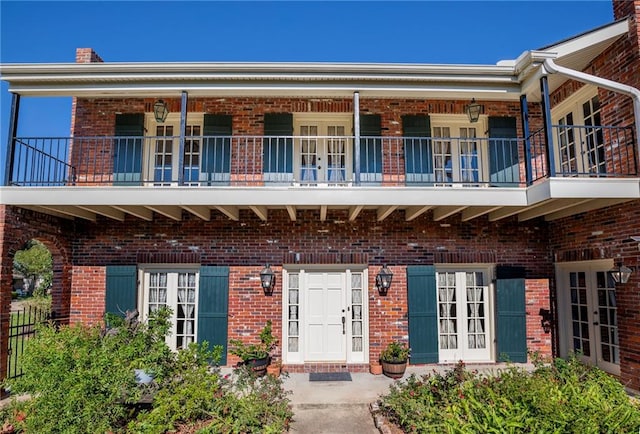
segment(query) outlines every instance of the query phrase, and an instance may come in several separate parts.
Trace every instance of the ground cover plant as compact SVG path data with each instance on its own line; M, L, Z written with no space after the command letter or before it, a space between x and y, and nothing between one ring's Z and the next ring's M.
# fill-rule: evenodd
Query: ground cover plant
M292 418L290 402L279 378L254 378L250 371L240 370L225 378L216 365L220 359L222 348L193 343L187 349L171 352L164 341L169 325L170 311L163 309L152 315L148 322L142 323L129 316L126 322L114 317L108 319L109 329L79 325L57 327L52 324L41 327L27 345L23 360L25 375L5 384L14 396L27 393L31 398L22 402L15 401L0 411L1 433L41 433L50 432L73 433L120 433L209 432L232 433L283 432ZM140 384L136 379L135 369L142 369L153 377L152 383Z
M538 363L533 373L514 367L495 373L483 375L466 369L462 363L444 374L436 373L420 377L413 375L406 380L391 386L389 394L382 397L379 403L381 409L388 419L407 433L571 433L640 433L640 405L626 394L621 384L614 378L599 369L582 364L576 357L567 360L558 359L548 364Z

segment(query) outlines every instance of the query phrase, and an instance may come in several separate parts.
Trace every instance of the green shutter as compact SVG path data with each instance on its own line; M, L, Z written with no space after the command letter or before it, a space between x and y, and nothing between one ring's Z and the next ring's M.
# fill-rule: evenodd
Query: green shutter
M137 273L136 266L106 266L106 283L105 312L115 314L124 318L125 311L136 309L137 301Z
M407 266L407 279L409 322L409 342L411 349L411 357L410 362L414 364L425 363L437 363L439 359L438 352L437 300L435 266Z
M266 137L263 144L263 173L283 173L292 174L293 160L293 144L292 140L293 132L293 115L290 113L266 113L264 116L264 134Z
M525 278L511 278L509 279L496 279L496 286L497 335L497 345L498 357L500 361L507 361L525 363L527 359L526 326L525 285Z
M516 117L489 117L489 159L490 181L496 185L507 186L519 183L520 179Z
M403 115L402 120L404 141L405 159L405 168L407 176L407 182L412 183L423 183L433 181L433 157L430 139L425 139L431 136L430 119L429 115Z
M115 136L126 136L126 138L118 138L114 140L113 161L114 185L131 184L139 185L141 182L142 158L142 139L133 138L144 135L144 114L116 114Z
M224 347L220 364L226 366L228 313L229 272L229 268L225 266L218 267L214 266L201 266L200 271L198 313L198 342L208 341L211 348L216 345L220 345Z
M203 185L228 184L230 180L231 144L232 128L232 116L220 114L205 114L204 117L203 129L204 141L201 158L201 173L199 179Z
M360 116L360 162L361 182L368 183L381 183L382 179L382 149L381 128L381 116L378 114L364 114Z

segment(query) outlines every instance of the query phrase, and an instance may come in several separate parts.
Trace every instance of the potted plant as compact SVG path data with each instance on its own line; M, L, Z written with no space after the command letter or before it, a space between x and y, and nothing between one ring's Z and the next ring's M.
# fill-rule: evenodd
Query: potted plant
M253 372L260 376L265 375L267 366L269 363L269 354L276 344L277 340L272 333L272 324L269 319L259 335L260 343L256 344L246 344L240 340L236 339L229 340L230 346L230 353L239 357L244 365L250 366Z
M405 372L410 352L409 348L405 343L398 341L391 341L382 352L380 356L380 361L384 375L394 379L401 378Z

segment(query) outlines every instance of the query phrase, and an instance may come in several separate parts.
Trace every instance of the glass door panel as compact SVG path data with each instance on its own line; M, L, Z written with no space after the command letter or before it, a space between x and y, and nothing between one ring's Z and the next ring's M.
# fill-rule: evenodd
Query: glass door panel
M476 128L460 128L460 159L461 181L471 183L477 183L479 180L479 166L478 162L479 150L479 142L476 140L471 140L476 138Z
M447 184L453 182L453 160L450 127L433 127L433 133L434 139L433 143L434 151L434 172L436 183L443 183Z
M318 125L304 125L300 127L300 151L299 155L300 161L300 169L301 173L300 180L303 183L316 183L318 179Z
M156 129L156 134L154 152L154 173L153 177L154 185L170 185L172 180L173 170L174 136L174 129L172 125L158 125Z
M601 125L600 106L598 97L597 95L592 98L583 104L582 108L586 129L585 134L587 151L586 171L593 174L602 173L606 173L606 167L605 150L603 132Z

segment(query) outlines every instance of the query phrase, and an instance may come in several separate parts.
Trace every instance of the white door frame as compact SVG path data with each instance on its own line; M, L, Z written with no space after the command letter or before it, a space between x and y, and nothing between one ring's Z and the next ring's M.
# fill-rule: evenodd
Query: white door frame
M444 324L441 320L438 297L438 280L437 281L436 295L439 363L450 363L462 360L466 362L486 362L493 361L495 356L494 340L495 336L495 312L494 289L492 283L492 268L487 266L464 265L456 266L436 266L436 279L440 279L438 273L455 273L456 284L455 289L457 294L456 298L457 322L457 349L440 349L440 335ZM467 349L469 336L468 323L466 284L465 279L468 272L483 272L484 283L483 287L484 309L484 322L485 348L479 349Z
M586 273L587 297L587 309L589 330L590 356L583 356L582 359L587 362L615 375L620 375L620 365L603 360L601 350L601 331L598 322L599 308L597 296L597 290L596 273L601 272L607 273L614 265L613 259L598 260L556 263L556 280L557 284L556 291L558 303L558 322L560 355L566 357L573 351L572 336L573 327L572 323L571 300L569 273L574 272L582 272Z
M306 362L317 362L368 363L369 357L368 273L366 265L350 265L346 266L334 265L327 266L311 265L299 265L283 266L282 329L282 354L283 362L287 364L302 364ZM343 277L342 309L344 309L345 325L344 344L345 354L342 360L308 360L306 355L307 341L307 321L305 314L308 301L308 294L305 286L306 275L311 273L341 273ZM289 300L290 292L293 300L297 299L298 303L290 305ZM292 319L290 315L296 316L290 309L297 312L297 317ZM297 331L298 335L290 334L290 328L292 332ZM296 342L290 344L289 338ZM360 323L361 331L356 323Z

